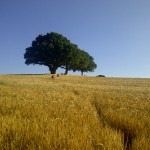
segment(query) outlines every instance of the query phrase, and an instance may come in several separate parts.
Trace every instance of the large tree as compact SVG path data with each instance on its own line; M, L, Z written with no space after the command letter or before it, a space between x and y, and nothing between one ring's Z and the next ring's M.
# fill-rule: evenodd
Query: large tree
M34 64L44 65L48 67L51 74L55 74L57 69L60 67L65 69L65 74L67 74L69 70L77 71L81 71L81 72L83 76L83 72L92 71L96 68L96 65L92 56L91 56L86 52L82 50L79 49L78 46L72 43L65 37L55 32L50 32L52 33L48 33L45 35L41 35L37 36L35 40L32 43L30 47L26 48L26 51L24 55L25 61L25 62L27 65L31 64L35 65Z
M33 41L31 46L27 48L26 49L26 53L25 51L24 57L26 61L24 62L28 65L31 64L35 65L34 64L44 65L48 67L51 74L55 74L57 69L63 65L64 65L64 56L66 49L71 43L68 39L60 34L53 32L49 33L45 34L47 35L41 35L37 36L35 40Z

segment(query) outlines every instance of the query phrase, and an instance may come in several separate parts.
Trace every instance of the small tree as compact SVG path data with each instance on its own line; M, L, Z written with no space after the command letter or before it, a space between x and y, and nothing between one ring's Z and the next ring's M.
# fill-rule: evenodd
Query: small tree
M83 72L89 72L87 71L93 72L96 68L97 66L94 61L94 58L88 54L88 53L83 50L80 50L80 57L79 62L77 66L74 70L76 70L81 71L81 75L83 75Z
M94 62L94 58L93 57L89 55L89 62L87 66L87 69L84 70L84 72L89 72L87 71L91 72L95 72L94 71L97 67L96 63Z

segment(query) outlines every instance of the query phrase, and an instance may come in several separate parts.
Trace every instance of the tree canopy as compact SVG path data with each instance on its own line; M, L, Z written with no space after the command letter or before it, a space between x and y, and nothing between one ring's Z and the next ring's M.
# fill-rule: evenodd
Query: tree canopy
M83 72L89 72L87 71L93 72L96 68L97 66L94 61L94 58L88 54L88 53L83 50L80 50L80 54L81 52L80 57L78 64L76 68L76 70L81 71L81 75L83 75Z
M25 55L24 53L25 63L27 65L31 64L36 65L34 64L44 65L48 67L51 74L55 74L57 69L60 67L65 69L65 74L67 74L69 70L77 71L81 71L83 76L83 72L91 71L95 71L93 70L96 69L96 65L94 61L94 58L88 54L88 53L83 50L80 50L77 45L74 44L70 42L67 38L62 35L55 32L50 32L52 33L48 33L45 35L38 35L34 41L32 41L32 43L30 47L26 48Z

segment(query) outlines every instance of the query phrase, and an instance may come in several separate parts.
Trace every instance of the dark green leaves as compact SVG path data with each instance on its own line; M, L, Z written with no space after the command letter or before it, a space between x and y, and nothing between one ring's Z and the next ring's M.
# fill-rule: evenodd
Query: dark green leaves
M95 65L93 57L88 54L88 53L84 51L79 49L78 46L72 43L65 37L60 34L53 32L50 33L45 34L47 35L41 35L37 36L35 40L32 43L31 47L26 48L26 53L25 51L24 57L26 61L24 62L28 65L31 64L36 64L48 66L49 69L51 73L56 73L56 71L58 68L59 67L63 68L67 71L64 72L67 74L69 69L70 70L76 71L77 70L82 72L93 71L96 67L96 63Z

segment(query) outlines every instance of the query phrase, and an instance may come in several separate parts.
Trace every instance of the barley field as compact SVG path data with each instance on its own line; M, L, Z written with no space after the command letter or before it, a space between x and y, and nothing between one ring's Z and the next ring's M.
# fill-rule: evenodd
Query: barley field
M150 150L150 79L103 78L80 76L73 76L69 75L57 77L52 80L50 75L0 75L0 150Z

